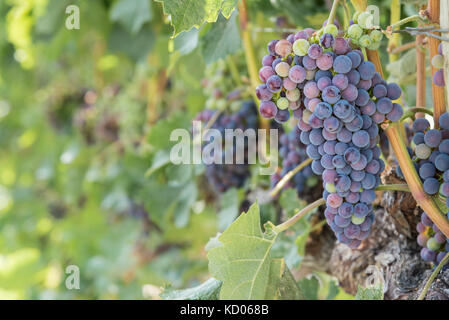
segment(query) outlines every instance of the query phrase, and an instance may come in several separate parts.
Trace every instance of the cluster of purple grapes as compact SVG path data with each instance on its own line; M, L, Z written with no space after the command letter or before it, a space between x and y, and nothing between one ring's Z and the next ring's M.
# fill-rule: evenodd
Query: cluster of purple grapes
M440 43L438 48L438 52L439 54L433 56L431 62L434 67L438 69L435 73L433 77L433 82L436 86L443 87L445 86L444 73L443 66L444 68L444 57L442 51L442 43Z
M244 163L240 164L236 163L236 150L240 150L238 144L239 140L234 139L233 148L232 153L234 157L232 164L225 164L226 153L230 151L223 146L223 151L221 155L222 159L222 163L217 163L207 164L205 174L210 184L217 193L222 193L233 187L237 188L242 187L246 180L250 175L250 170L248 162L248 142L245 138L244 153ZM211 127L220 131L222 137L225 137L225 129L231 129L233 130L238 129L244 130L249 129L258 130L258 117L256 105L253 101L247 101L242 103L241 107L237 112L230 114L221 114ZM196 116L194 120L201 121L205 126L216 112L216 110L205 109ZM207 142L203 147L207 146ZM208 142L212 143L213 141Z
M280 137L280 145L279 152L282 159L282 170L274 174L270 177L272 188L289 172L299 165L301 163L308 159L306 152L306 146L299 140L300 132L299 127L295 127L288 133L283 133ZM310 164L296 174L283 188L296 188L297 192L300 197L303 197L310 193L312 187L315 187L317 183L317 179L312 170Z
M397 121L402 117L403 111L401 106L393 101L401 97L401 88L395 83L387 83L376 70L372 63L364 60L361 50L353 50L346 39L342 37L336 37L337 33L324 33L319 38L309 30L303 30L294 35L288 35L287 40L271 41L268 46L269 55L264 57L259 75L264 83L257 88L257 94L261 102L259 109L262 116L280 121L287 121L290 115L289 109L293 111L293 116L299 119L298 124L301 142L306 145L306 154L313 159L311 168L314 173L322 176L327 207L325 213L328 222L335 233L339 241L355 248L368 236L374 219L372 205L375 198L374 189L380 184L380 174L384 169L384 162L379 158L381 153L378 147L379 131L378 125L388 120Z
M416 168L423 183L424 190L427 194L445 199L447 208L449 205L449 113L445 113L440 116L439 121L440 129L431 129L429 121L424 118L419 118L415 120L412 127L414 134L412 142L415 144L413 159ZM417 224L417 229L420 234L418 237L418 244L424 248L421 251L421 256L425 261L437 264L443 259L449 248L449 241L424 212L421 217L421 223Z

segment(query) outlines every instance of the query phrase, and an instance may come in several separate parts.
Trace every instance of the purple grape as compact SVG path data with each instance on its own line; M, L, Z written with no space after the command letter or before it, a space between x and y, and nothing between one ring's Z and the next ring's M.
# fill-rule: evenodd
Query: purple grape
M327 53L323 53L316 61L316 64L319 69L322 70L328 70L332 68L333 63L333 59L332 55L326 52Z
M277 114L278 110L277 106L271 101L262 101L260 104L259 111L260 113L264 118L271 119L275 118L276 114Z
M339 99L340 101L341 94L339 89L335 86L327 86L322 92L322 96L323 100L331 104L335 104Z
M402 93L402 91L399 85L395 83L389 83L387 86L387 96L392 100L394 100L399 99Z
M369 61L363 61L358 68L358 70L360 74L362 80L369 80L373 77L376 72L374 64Z
M358 94L357 88L352 84L349 84L347 88L346 89L342 91L341 95L343 99L345 99L350 102L356 101Z
M346 75L342 74L336 74L332 79L332 84L338 88L341 91L347 88L347 87L349 83L348 78ZM321 88L320 90L322 90Z
M267 88L266 84L260 84L256 89L256 94L258 98L259 99L263 101L270 101L273 95L271 91Z
M296 65L292 67L291 66L289 73L289 78L292 82L297 83L303 83L306 77L306 71L302 66Z
M333 67L335 72L340 73L348 73L352 68L352 62L350 58L348 56L344 55L339 55L341 56L337 56L333 63Z
M265 66L261 68L259 72L259 77L262 82L266 82L268 79L270 77L276 74L273 68L269 66Z
M434 84L439 87L445 87L445 84L444 73L443 69L438 69L440 70L436 71L432 79Z
M273 92L271 93L276 93L281 91L283 82L281 77L280 79L280 77L276 75L271 75L267 80L266 85L269 91Z

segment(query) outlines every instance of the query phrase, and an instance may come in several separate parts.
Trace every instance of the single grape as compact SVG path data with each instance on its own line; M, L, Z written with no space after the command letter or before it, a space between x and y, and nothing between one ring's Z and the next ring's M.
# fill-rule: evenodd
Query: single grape
M322 55L323 51L322 47L320 45L316 44L311 44L308 50L308 56L313 59L317 59Z
M292 52L292 45L288 40L282 39L277 42L275 46L275 53L282 57L286 57L288 55Z
M357 24L352 24L348 29L348 34L350 38L357 40L361 37L363 33L363 29Z
M373 78L374 74L376 73L374 64L369 61L363 61L360 65L357 70L359 71L360 75L362 80L368 80L372 78Z
M389 83L387 86L387 96L392 100L394 100L399 99L402 93L402 91L399 85L395 83Z
M305 39L297 39L293 44L293 52L298 56L304 56L308 54L308 50L310 46L309 42Z
M322 96L323 100L331 104L335 104L336 102L340 100L341 94L339 89L335 86L327 86L322 92Z
M286 77L289 75L290 65L287 63L285 62L281 62L277 64L275 68L275 72L280 76L282 77Z
M259 100L266 101L272 100L271 99L273 95L271 91L269 91L266 85L267 84L260 84L256 89L256 94Z
M436 129L432 129L428 131L427 131L424 136L424 141L428 147L435 148L439 146L441 141L442 136L440 131Z
M296 65L291 68L290 69L289 74L289 78L292 82L297 83L303 83L306 77L306 71L302 66Z
M262 101L260 105L259 110L260 114L265 118L269 119L273 119L276 115L278 111L278 109L275 104L271 101Z
M444 57L440 54L433 56L431 62L432 66L438 69L442 69L444 66Z
M266 83L268 90L274 93L280 92L282 88L282 80L279 76L275 75L272 75L267 79Z
M334 71L338 73L348 73L352 68L352 61L348 56L344 55L340 55L334 60L333 65Z
M327 52L325 53L324 53L317 59L316 60L316 64L319 69L325 71L331 69L333 65L333 58L331 54Z
M440 69L436 71L433 77L433 82L436 86L440 87L444 87L445 86L444 73L443 69Z
M426 193L432 195L438 193L439 189L439 183L437 179L433 178L428 178L426 179L425 179L423 184L424 190Z

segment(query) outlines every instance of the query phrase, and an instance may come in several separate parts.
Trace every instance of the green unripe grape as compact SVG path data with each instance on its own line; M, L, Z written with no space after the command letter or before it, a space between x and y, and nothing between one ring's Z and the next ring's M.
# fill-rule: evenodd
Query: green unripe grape
M381 42L380 41L378 42L372 42L368 47L367 45L367 49L372 50L377 50L380 46Z
M284 62L281 62L277 64L275 68L275 72L280 76L283 77L287 77L289 74L290 67L288 63Z
M300 90L297 88L296 88L292 90L288 90L286 93L286 96L289 101L298 101L300 97Z
M214 99L208 99L205 104L206 109L215 109L216 106L215 101Z
M442 244L438 243L436 239L432 237L427 242L427 247L429 250L436 251L440 249L441 245Z
M278 108L282 110L284 110L288 108L289 104L289 103L288 99L284 97L280 97L277 102L277 104L276 102Z
M216 100L216 108L219 110L224 110L226 108L227 102L225 99L220 99Z
M360 225L361 224L365 221L365 217L357 217L353 215L351 218L351 222L356 225Z
M365 29L370 29L372 26L373 28L373 20L374 18L372 14L368 12L362 12L358 17L358 23L361 27Z
M313 112L308 111L310 110L305 109L303 112L303 121L308 124L309 123L309 119L312 113Z
M352 21L353 19L354 23L358 23L358 19L359 15L363 12L356 11L353 16Z
M440 69L444 67L444 57L442 55L436 54L438 55L434 55L431 61L432 64L435 68Z
M336 37L338 33L338 29L336 25L332 24L327 24L324 29L324 33L328 33L334 35L332 36Z
M369 35L363 35L358 41L360 45L361 46L365 47L369 47L372 43L372 40Z
M350 38L352 44L356 47L360 46L359 41L358 39Z
M358 40L362 35L363 33L363 29L357 24L352 24L348 29L348 34L350 38Z
M307 55L310 45L308 41L304 39L297 39L293 44L293 52L296 54L294 55L303 56Z
M325 187L326 191L328 191L330 193L335 193L336 191L335 185L330 183L326 183Z
M383 37L383 33L381 31L377 30L372 30L370 34L370 36L374 43L375 42L379 42L381 41Z
M427 159L430 155L432 151L431 150L425 143L423 143L416 146L415 151L416 156L420 159Z

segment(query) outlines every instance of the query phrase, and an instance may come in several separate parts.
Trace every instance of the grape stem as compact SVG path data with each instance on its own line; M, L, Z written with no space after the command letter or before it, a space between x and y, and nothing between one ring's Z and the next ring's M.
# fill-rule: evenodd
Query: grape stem
M376 191L395 191L410 192L410 189L408 185L406 184L390 184L388 185L381 185L376 188Z
M401 45L394 48L387 48L387 52L391 53L392 54L398 54L404 51L406 51L415 47L416 47L416 42L414 41Z
M303 217L308 213L312 211L316 208L322 205L326 202L323 197L308 205L304 208L299 211L292 217L286 221L276 226L274 229L277 233L284 231L292 226ZM398 191L411 192L407 184L393 184L389 185L383 185L379 186L374 190L379 191Z
M418 300L424 300L429 289L431 285L443 267L449 260L449 251L438 265L432 273L428 280L427 281L423 289L417 299Z
M401 45L401 34L399 33L395 33L390 37L387 49L388 50L390 51L389 58L390 62L396 61L399 57L398 54L393 53L392 50L393 49ZM400 21L401 11L401 7L400 0L392 0L391 3L390 7L391 11L390 18L390 23L396 23Z
M428 21L427 20L426 18L418 14L417 15L413 15L398 21L391 25L386 29L391 30L392 30L401 26L407 23L415 21L424 22Z
M328 19L328 24L333 24L335 19L339 2L339 0L334 0L332 6Z
M414 118L415 116L415 114L421 113L425 113L430 115L433 116L433 112L431 110L421 107L415 107L407 110L402 117L400 121L402 122L408 118Z
M276 185L272 190L269 195L273 198L280 192L287 182L293 178L296 174L308 165L314 160L310 158L301 163L296 167L287 173Z
M283 232L292 226L303 217L309 213L310 212L322 205L325 204L325 200L322 198L320 198L299 211L292 217L286 221L274 227L274 231L277 233Z
M439 128L439 118L442 114L446 112L446 109L444 93L444 88L436 86L432 80L432 90L434 110L434 118L435 128ZM440 9L440 0L429 0L427 9L429 14L429 18L431 23L439 23ZM434 56L438 54L438 47L441 41L433 37L429 37L429 41L428 42L430 50L430 60ZM431 63L431 74L434 75L437 70Z

